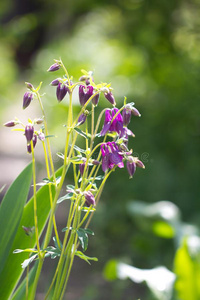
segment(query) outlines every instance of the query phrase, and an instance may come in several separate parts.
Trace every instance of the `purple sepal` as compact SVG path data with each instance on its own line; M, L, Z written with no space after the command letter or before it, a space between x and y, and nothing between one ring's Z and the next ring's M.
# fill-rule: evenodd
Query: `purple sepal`
M114 142L108 142L104 144L103 143L100 147L102 156L102 169L105 173L108 169L112 169L116 164L119 168L123 168L124 167L123 160L123 156L119 154L119 149L116 143Z
M107 100L113 105L116 105L115 99L112 93L110 92L105 92L104 95Z
M60 83L59 79L55 79L49 84L53 86L58 86L59 82Z
M139 111L134 107L133 108L132 106L131 111L134 116L136 116L140 117L141 115Z
M66 95L68 91L68 87L67 86L60 83L59 83L57 87L56 92L57 99L59 102L63 100L63 99Z
M25 92L23 99L23 109L27 108L30 104L33 98L33 93L29 92Z
M58 70L62 67L57 63L53 63L55 64L51 65L47 71L49 72L53 72Z
M123 122L124 126L128 126L128 123L129 125L131 118L131 113L132 115L131 110L132 109L128 108L125 107L122 112Z
M45 141L45 136L43 132L39 132L38 136L39 140L44 141Z
M136 162L135 164L134 159L129 159L133 157L130 157L126 164L127 170L129 174L130 178L132 178L136 170Z
M27 143L31 143L30 142L33 138L34 131L34 127L30 124L31 125L26 125L25 130L25 134L27 141Z
M99 101L100 94L99 93L97 94L92 98L92 102L94 106L97 106Z

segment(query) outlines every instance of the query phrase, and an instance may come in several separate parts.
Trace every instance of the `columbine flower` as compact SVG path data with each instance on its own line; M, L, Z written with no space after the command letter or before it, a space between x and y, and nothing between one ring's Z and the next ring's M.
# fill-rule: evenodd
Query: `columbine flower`
M102 157L102 169L105 173L109 168L112 169L116 164L119 168L123 168L124 167L123 160L123 156L119 154L119 149L116 143L114 142L109 142L105 143L100 146Z
M49 72L53 72L58 70L62 67L57 63L53 63L55 64L51 65L47 71Z
M122 115L121 114L117 108L112 108L114 109L107 109L105 112L105 119L103 128L101 132L101 136L104 136L108 131L112 132L116 132L121 136L124 134L123 121Z
M100 94L99 93L97 94L92 98L92 102L94 106L97 106L99 101Z
M33 137L34 132L34 128L31 124L27 124L29 125L26 125L25 130L25 134L27 141L28 145L30 143Z
M132 115L140 117L141 115L137 109L131 105L130 106L129 104L125 106L122 112L123 122L126 127L130 122L131 118Z
M127 159L126 167L127 167L128 172L130 176L130 178L132 178L136 170L136 168L137 166L144 169L145 167L143 163L136 157L130 156L128 156Z
M31 92L25 92L23 99L23 109L27 108L30 104L33 98L33 93Z
M113 105L116 105L115 99L112 93L109 91L110 92L105 92L104 95L107 100Z
M88 206L97 204L95 202L95 198L93 194L89 191L86 191L84 192L83 193L85 197L86 203Z
M66 95L68 91L69 91L67 86L63 84L62 85L59 81L56 91L56 94L58 101L62 101L63 99Z
M85 104L93 94L93 86L88 85L86 88L84 85L80 85L79 88L79 99L81 106L84 106Z

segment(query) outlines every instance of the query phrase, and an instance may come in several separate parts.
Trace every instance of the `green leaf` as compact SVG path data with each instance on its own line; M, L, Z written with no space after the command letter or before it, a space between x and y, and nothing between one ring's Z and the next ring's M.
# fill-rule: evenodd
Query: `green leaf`
M74 193L68 193L62 197L60 197L57 201L58 204L64 201L72 198L73 194Z
M106 264L103 271L104 278L109 281L112 281L117 279L118 278L117 273L117 269L118 261L117 261L113 259L111 260L109 260Z
M85 250L86 252L88 245L88 236L84 229L78 228L80 229L76 230L77 234L78 234L78 238L80 242L81 246L84 252Z
M0 235L1 239L0 256L0 277L4 275L2 271L6 263L7 258L12 251L11 249L22 215L24 206L27 198L32 177L32 166L30 163L21 173L11 185L3 199L2 203L0 207ZM5 297L1 299L6 299ZM0 294L1 296L1 291Z
M175 288L178 294L178 298L182 300L199 300L200 298L200 265L199 252L197 256L192 258L190 255L186 239L183 244L177 251L175 257L174 265L175 267L175 273L177 277L175 284Z
M90 264L89 260L90 262L90 260L94 261L98 261L99 260L95 257L91 257L87 256L83 253L80 251L76 251L75 255L76 255L80 258L84 260L88 263Z
M34 248L36 243L34 234L32 238L26 235L22 227L23 226L30 227L34 226L33 201L33 196L29 201L24 208L23 214L17 232L9 255L2 271L0 275L0 280L1 284L4 288L0 290L0 299L9 299L21 276L24 270L20 267L22 262L29 257L29 253L13 254L13 251L18 248L23 249L30 248ZM41 235L47 221L49 214L50 210L49 191L49 186L46 185L40 188L37 192L37 205L38 225L39 235ZM60 175L62 171L62 167L56 172L56 176ZM55 195L55 186L51 185L52 194ZM15 197L17 194L15 191Z
M89 140L89 136L84 133L83 131L78 128L74 128L75 131L80 135L84 137L84 138Z

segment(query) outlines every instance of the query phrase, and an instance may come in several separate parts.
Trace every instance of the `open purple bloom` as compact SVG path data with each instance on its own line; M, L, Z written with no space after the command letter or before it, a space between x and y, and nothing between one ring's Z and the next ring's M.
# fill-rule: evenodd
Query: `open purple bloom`
M112 169L116 164L119 168L123 168L124 167L123 160L123 156L119 154L119 149L116 143L114 142L108 142L106 143L101 145L102 163L102 169L105 173L108 169Z
M107 109L105 112L105 117L104 124L103 128L101 132L101 136L104 136L108 131L113 132L117 132L120 136L124 134L123 122L123 118L121 114L117 108L112 108L114 109Z
M80 85L79 88L79 99L81 106L84 106L85 104L93 94L93 86L89 85L86 88L84 85Z

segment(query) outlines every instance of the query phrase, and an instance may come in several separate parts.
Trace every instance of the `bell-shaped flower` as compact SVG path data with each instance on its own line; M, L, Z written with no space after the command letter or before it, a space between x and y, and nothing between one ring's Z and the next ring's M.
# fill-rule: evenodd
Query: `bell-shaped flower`
M136 157L130 156L127 157L127 162L126 164L127 170L130 176L130 178L132 178L136 170L136 167L139 167L144 169L145 167L143 163Z
M93 194L91 194L93 193L89 191L85 191L84 193L83 191L83 195L85 196L86 203L88 206L93 205L97 204L95 202L95 198Z
M123 168L124 166L123 161L123 157L120 153L119 155L119 149L116 143L114 142L108 142L106 143L105 143L100 146L102 157L102 169L105 173L108 169L112 169L116 164L119 168Z
M108 132L117 132L121 137L124 133L123 122L123 118L121 114L117 108L112 108L114 109L107 109L105 112L105 116L104 125L100 134L103 136Z
M93 94L93 86L89 85L86 88L84 85L80 85L79 88L79 101L81 106L84 106L85 104Z
M31 124L27 124L29 125L26 125L25 130L25 136L27 140L28 145L31 141L33 137L34 132L34 128Z
M23 109L27 108L30 104L33 98L33 93L31 92L25 92L23 99Z
M59 81L56 91L56 95L59 102L63 100L63 99L66 95L69 90L67 86L65 84L61 84Z
M113 92L107 91L109 92L105 92L104 95L107 100L113 105L116 105L115 99L112 93Z

